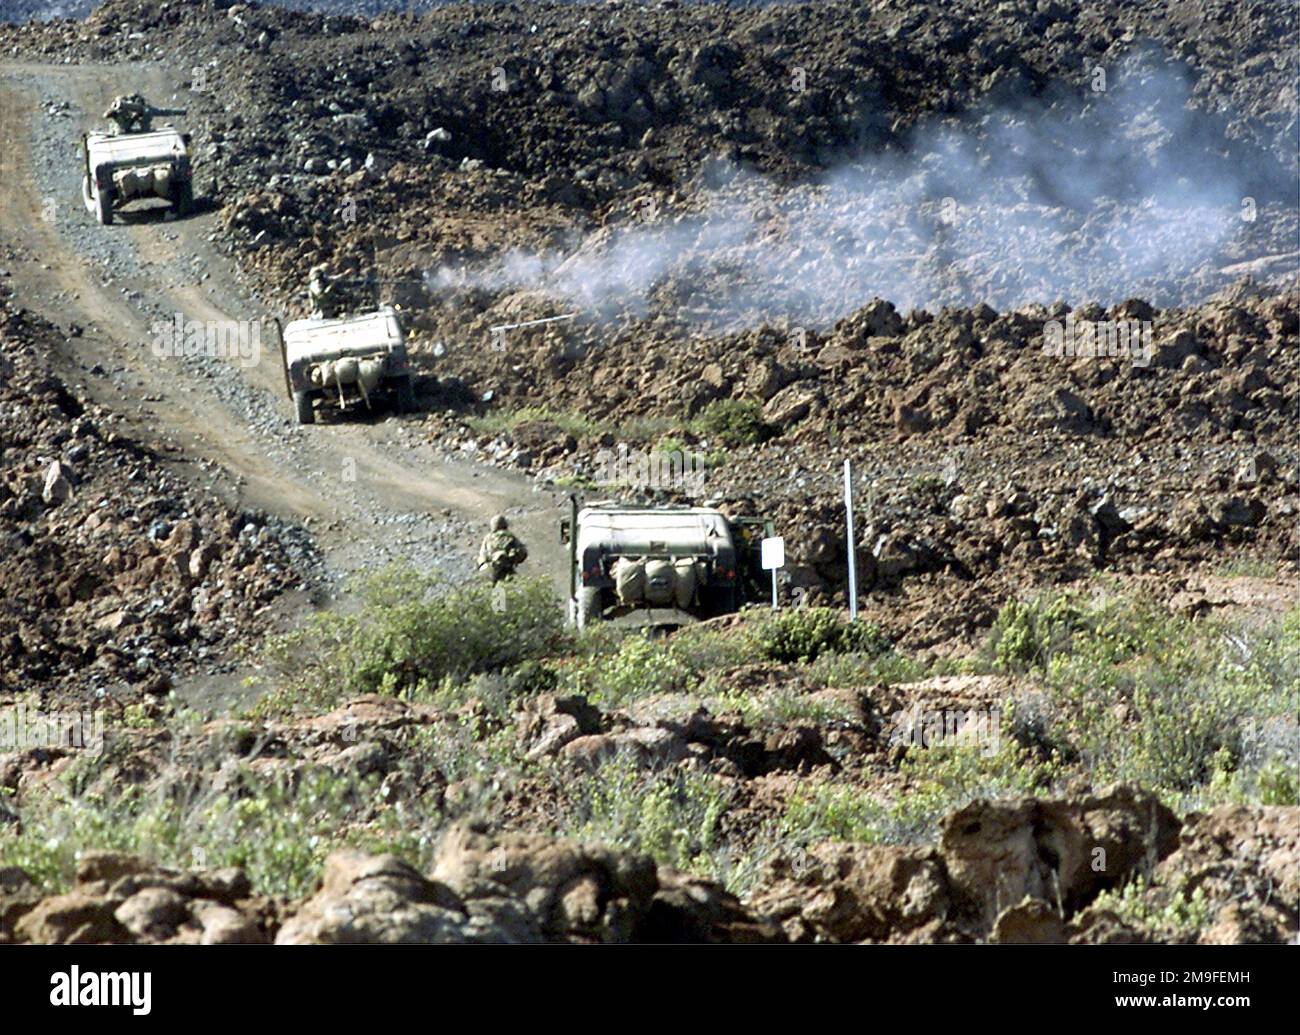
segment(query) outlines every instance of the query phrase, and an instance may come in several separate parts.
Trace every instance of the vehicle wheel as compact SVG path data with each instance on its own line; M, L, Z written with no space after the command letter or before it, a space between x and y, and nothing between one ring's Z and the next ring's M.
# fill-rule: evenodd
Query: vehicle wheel
M414 413L417 407L415 393L412 379L409 374L398 379L396 386L396 398L398 411L402 413Z
M576 625L579 630L583 629L590 623L598 622L601 618L601 591L599 587L585 587L578 590Z
M700 609L703 617L713 617L734 612L738 609L735 592L732 588L711 586L702 588L699 593Z
M193 210L193 185L192 180L186 180L179 185L177 199L175 205L175 211L178 216L186 216Z
M315 422L312 395L307 391L295 391L293 395L297 418L299 424L311 424Z
M111 224L113 220L112 201L111 193L106 191L101 191L96 197L98 221L103 225L107 225Z

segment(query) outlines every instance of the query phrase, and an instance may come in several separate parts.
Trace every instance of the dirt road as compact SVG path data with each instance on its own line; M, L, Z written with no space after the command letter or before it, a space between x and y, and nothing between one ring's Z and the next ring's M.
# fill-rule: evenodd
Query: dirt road
M101 125L100 114L115 93L139 89L156 104L184 106L203 100L183 91L160 67L0 63L0 249L0 257L18 301L70 331L59 365L96 401L126 416L131 434L158 447L192 477L241 506L260 508L311 527L334 571L345 576L397 559L446 571L449 580L470 576L471 555L491 513L505 512L531 548L526 570L552 572L561 582L563 553L555 537L563 496L536 489L526 477L441 455L418 434L420 418L378 413L357 420L298 427L285 394L279 354L268 340L254 361L157 357L151 348L151 326L157 320L254 320L282 314L259 302L232 262L209 243L217 206L204 204L203 140L196 140L199 212L180 221L164 210L122 215L112 226L100 226L81 204L79 142L82 131Z

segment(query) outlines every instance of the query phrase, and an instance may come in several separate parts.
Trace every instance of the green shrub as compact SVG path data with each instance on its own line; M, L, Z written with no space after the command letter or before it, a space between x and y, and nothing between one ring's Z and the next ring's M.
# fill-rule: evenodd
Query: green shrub
M1212 912L1204 888L1198 887L1187 895L1182 889L1172 890L1152 886L1140 875L1121 889L1103 891L1094 901L1093 908L1112 912L1127 924L1164 942L1191 942L1209 921Z
M375 779L361 780L319 768L302 770L291 776L258 776L243 768L231 789L219 791L198 782L149 792L132 785L107 793L76 794L66 787L52 789L47 798L22 810L22 832L0 836L0 864L18 866L42 887L56 891L69 885L82 850L93 849L134 853L178 869L241 866L259 892L293 898L312 892L327 853L344 842L347 825L361 810L382 806Z
M699 452L692 449L679 439L667 436L658 440L651 451L651 456L660 471L670 471L675 463L680 471L684 469L683 478L687 478L709 468L717 467L726 461L726 453L721 451ZM689 472L684 471L689 464Z
M812 688L861 688L881 682L891 685L917 681L927 674L926 667L912 657L891 648L881 652L864 653L855 651L846 653L820 655L809 667L804 676L805 683Z
M752 727L767 725L785 725L809 722L822 725L839 722L850 722L854 719L856 710L849 702L835 699L824 699L788 686L768 687L758 692L721 689L705 701L710 710L717 713L737 712L746 724Z
M534 422L551 424L561 431L579 438L592 436L600 431L600 427L579 413L552 410L546 407L526 406L510 410L494 410L483 416L470 418L467 422L472 429L481 434L499 434L512 431L521 424Z
M880 843L890 810L873 796L850 784L816 783L799 789L787 802L782 819L785 834L793 844L806 845L825 840L864 843Z
M1096 783L1124 780L1166 792L1176 806L1198 809L1223 800L1257 802L1274 797L1286 798L1292 790L1274 774L1300 768L1300 745L1294 717L1300 708L1300 611L1274 623L1240 619L1193 620L1172 613L1163 602L1141 596L1099 595L1088 598L1078 595L1047 596L1003 607L982 653L1000 671L1031 672L1043 681L1049 701L1034 728L1019 739L1053 745L1061 758L1081 760Z
M889 649L889 642L877 627L865 622L850 623L836 610L829 608L804 608L784 610L760 620L754 634L755 643L762 657L782 663L811 663L824 653L852 653L880 654Z
M467 719L390 732L397 740L387 772L359 775L333 767L305 764L268 772L239 761L231 765L232 744L223 737L188 744L176 764L146 786L121 781L123 738L108 738L104 755L82 754L60 775L25 794L17 825L0 827L0 866L18 866L43 888L56 892L69 886L83 851L112 850L133 854L179 870L228 866L243 866L257 892L293 898L312 892L328 852L344 846L397 854L423 869L429 865L447 817L495 810L497 798L530 773L534 764L518 758L514 731L508 727L487 735ZM459 784L457 801L436 803L418 792L431 784ZM251 757L257 749L247 744L240 753Z
M909 488L909 497L924 509L937 513L944 513L954 492L940 476L932 474L922 474L912 479Z
M1060 767L1054 760L1043 764L1009 738L999 738L986 745L910 746L898 770L905 783L890 800L884 800L855 786L837 783L817 783L802 787L788 802L782 819L785 838L793 844L809 844L823 839L872 843L911 844L936 840L941 818L979 798L994 799L1047 792L1060 777Z
M994 623L985 646L985 653L1000 671L1018 673L1045 669L1055 656L1069 649L1073 637L1080 627L1081 612L1068 595L1041 597L1028 601L1009 601L1001 609Z
M269 655L273 664L287 679L287 685L258 710L292 709L297 705L324 706L363 693L411 694L432 692L446 679L459 680L476 673L493 671L552 654L566 644L562 612L547 579L512 579L493 587L485 582L474 582L438 596L439 578L395 567L370 578L363 586L361 611L345 614L330 612L315 616L303 629L271 641Z
M707 405L691 423L691 428L696 434L722 442L726 446L737 446L760 443L773 436L776 430L763 420L761 404L751 400L724 399L715 401Z
M506 690L514 697L553 691L558 687L559 677L558 673L554 668L539 660L529 659L509 670L506 676Z
M731 801L731 792L717 777L694 770L676 769L659 772L641 772L627 760L615 760L567 785L568 818L567 834L645 852L657 861L684 871L712 872L711 854L720 847L719 824Z
M615 654L594 655L570 667L564 674L564 682L570 688L585 695L597 705L616 706L640 697L685 690L692 682L690 669L680 658L671 641L653 640L644 635L632 634L622 639Z

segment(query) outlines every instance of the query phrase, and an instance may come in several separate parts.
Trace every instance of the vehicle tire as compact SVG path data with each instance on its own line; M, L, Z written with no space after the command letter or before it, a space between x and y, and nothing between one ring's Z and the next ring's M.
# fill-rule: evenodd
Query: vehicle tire
M597 587L582 587L578 591L576 622L578 630L584 629L590 623L599 622L602 614L601 601L601 589Z
M193 208L193 180L187 180L180 183L175 204L175 211L178 216L188 216Z
M293 395L297 419L299 424L311 424L315 422L312 395L306 391L295 391Z
M699 594L700 610L703 616L709 618L734 612L738 607L735 590L728 587L721 587L712 586L700 588Z
M100 191L96 197L97 213L97 217L99 222L104 225L110 225L113 221L112 200L111 193L106 191Z
M396 400L398 412L408 414L416 411L417 406L412 377L407 375L397 379L396 387Z

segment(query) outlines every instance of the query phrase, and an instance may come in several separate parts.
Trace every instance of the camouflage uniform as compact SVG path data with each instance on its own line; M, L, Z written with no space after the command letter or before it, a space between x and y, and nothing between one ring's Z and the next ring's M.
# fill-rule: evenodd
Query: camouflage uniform
M311 269L309 276L308 294L310 310L313 317L332 319L340 315L344 307L341 288L333 279L324 265L319 265Z
M493 584L515 574L515 570L527 557L527 550L523 543L509 530L505 516L497 515L492 520L489 532L482 542L478 556L478 570L490 573Z
M153 110L143 96L136 93L116 97L103 117L112 121L115 125L117 134L126 134L140 132L148 132L151 128Z

